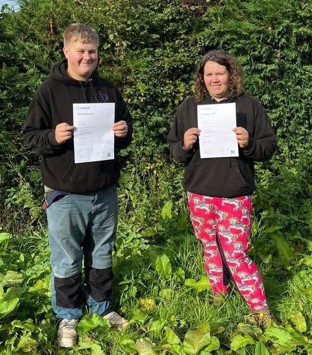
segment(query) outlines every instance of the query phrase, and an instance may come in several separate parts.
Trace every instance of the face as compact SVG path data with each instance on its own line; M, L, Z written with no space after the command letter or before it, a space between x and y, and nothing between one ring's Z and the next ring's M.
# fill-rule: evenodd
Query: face
M203 73L205 85L209 93L212 97L218 101L223 99L227 97L228 93L229 93L230 77L229 73L226 67L215 62L211 61L207 61L204 67L204 73Z
M68 72L71 77L75 79L80 81L84 81L88 79L97 66L98 60L98 43L94 42L85 43L80 40L76 41L70 41L67 45L63 50L65 57L68 62Z

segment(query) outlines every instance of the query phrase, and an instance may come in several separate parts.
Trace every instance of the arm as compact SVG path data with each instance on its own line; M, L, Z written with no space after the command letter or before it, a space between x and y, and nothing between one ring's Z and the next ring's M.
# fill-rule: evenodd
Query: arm
M237 127L233 129L236 135L239 146L242 153L246 158L256 161L262 161L269 160L273 155L277 148L277 144L276 137L271 126L269 122L269 118L264 108L259 104L261 103L256 102L253 108L253 131L251 132L242 127Z
M167 140L169 144L170 153L174 159L178 162L182 163L186 163L191 160L193 156L195 148L198 143L198 137L200 133L199 129L196 126L196 115L192 112L185 113L186 104L182 104L179 108L174 118L174 120L168 136ZM188 126L184 123L188 120Z
M132 138L133 128L133 122L132 117L128 110L127 106L119 93L117 93L116 110L117 112L116 117L116 121L112 128L114 132L115 138L115 145L117 149L126 148L130 143Z
M55 137L55 131L52 126L52 123L50 117L50 111L48 105L44 102L43 98L40 94L40 91L38 90L33 99L29 107L25 124L22 130L23 137L26 141L27 145L37 153L35 154L46 156L52 155L61 148Z

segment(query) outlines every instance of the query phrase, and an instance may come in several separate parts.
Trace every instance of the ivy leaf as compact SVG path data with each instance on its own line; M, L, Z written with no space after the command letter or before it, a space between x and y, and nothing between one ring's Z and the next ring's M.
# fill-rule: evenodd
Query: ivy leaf
M170 260L167 255L162 255L161 257L157 257L156 262L156 269L160 277L161 277L167 280L170 278L172 271L171 263Z
M251 336L247 335L245 335L237 334L233 339L231 343L231 350L236 351L242 348L244 348L248 345L252 345L256 342L254 340Z

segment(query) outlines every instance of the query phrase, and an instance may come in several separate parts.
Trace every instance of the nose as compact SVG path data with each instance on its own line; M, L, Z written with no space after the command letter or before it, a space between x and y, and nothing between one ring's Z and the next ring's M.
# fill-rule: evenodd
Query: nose
M85 52L84 55L84 60L90 60L92 58L91 53L87 52Z

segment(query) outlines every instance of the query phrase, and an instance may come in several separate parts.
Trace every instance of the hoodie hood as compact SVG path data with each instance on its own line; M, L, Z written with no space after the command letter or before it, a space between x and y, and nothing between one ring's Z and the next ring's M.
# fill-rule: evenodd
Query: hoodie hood
M56 80L61 82L67 85L76 86L81 86L82 83L84 86L93 85L91 84L97 82L99 78L99 74L97 70L94 70L91 76L90 76L88 80L84 81L80 81L72 78L68 75L67 71L68 65L67 59L64 59L60 62L55 64L52 69L51 73L49 77Z

